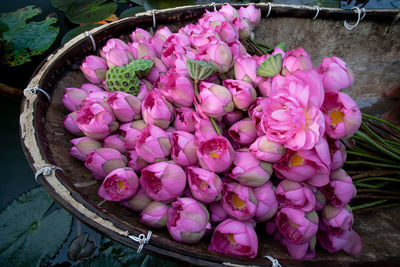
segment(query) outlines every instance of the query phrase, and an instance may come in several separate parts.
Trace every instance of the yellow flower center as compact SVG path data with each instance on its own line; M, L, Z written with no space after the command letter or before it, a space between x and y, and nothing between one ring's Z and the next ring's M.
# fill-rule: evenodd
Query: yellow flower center
M236 245L237 244L234 238L234 235L232 234L227 234L228 240L229 240L231 244Z
M125 189L126 187L125 183L123 182L125 181L120 181L122 180L118 181L118 185L119 189Z
M338 110L334 110L329 113L329 117L331 118L331 123L334 127L335 126L339 123L342 122L345 114L342 112Z
M291 157L290 163L290 167L298 166L302 166L304 164L304 160L300 155L296 153L296 154Z
M217 153L216 152L212 152L208 155L213 158L219 159L219 157Z
M203 190L207 189L208 183L204 181L200 184L201 189Z
M240 197L236 194L234 194L232 198L232 202L235 207L237 208L241 208L245 207L246 203L246 202L239 198Z

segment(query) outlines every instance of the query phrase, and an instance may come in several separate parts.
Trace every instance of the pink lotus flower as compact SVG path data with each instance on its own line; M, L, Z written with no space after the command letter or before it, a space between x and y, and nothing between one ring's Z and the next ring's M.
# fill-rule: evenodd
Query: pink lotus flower
M319 220L316 212L314 211L307 213L301 210L287 207L285 207L279 210L276 217L276 222L280 233L290 242L297 244L301 244L309 241L317 233Z
M136 194L130 199L125 201L121 201L121 205L133 210L137 212L141 212L147 205L153 201L145 192L143 188L139 185L139 188Z
M198 145L197 153L201 167L208 170L218 173L224 172L229 169L233 161L234 155L234 151L232 146L226 138L222 136L216 136L205 140L201 140Z
M153 66L147 75L146 78L151 84L155 84L163 73L167 72L168 69L167 68L161 59L154 57L149 57L147 56L143 58L146 59L151 59L153 62ZM152 90L152 85L151 88Z
M323 84L325 91L340 91L341 89L348 88L353 84L354 79L354 75L351 69L347 65L344 61L339 58L335 57L325 57L322 61L321 65L318 66L317 70L321 75Z
M256 129L250 118L246 118L246 119L241 120L232 125L228 132L234 141L242 145L247 145L254 142L255 139L256 141L257 135Z
M108 148L113 148L120 152L122 154L126 153L127 151L127 149L125 145L125 140L124 136L117 134L113 134L115 135L110 135L103 139L103 147Z
M240 41L236 41L232 43L231 43L228 45L230 49L234 59L238 58L238 57L247 55L247 52L245 48ZM232 67L231 70L232 72Z
M171 144L172 145L171 152L171 156L174 161L178 164L185 167L188 166L196 165L198 161L197 152L197 147L195 143L195 137L193 134L183 131L175 131L172 133Z
M129 51L129 46L123 41L119 39L113 38L112 38L108 40L105 46L101 49L100 54L102 58L107 59L107 57L106 55L113 49L117 49L122 50Z
M266 136L262 136L257 138L255 142L250 146L250 150L255 156L257 158L260 160L273 163L278 161L285 155L286 151L286 149L281 144L274 142L268 140Z
M273 93L274 92L278 90L284 85L285 81L285 77L278 74L274 75L274 76L267 79L262 79L264 80L259 81L258 86L258 91L260 92L261 96L267 97Z
M328 201L327 200L325 196L320 190L315 188L314 191L316 192L314 192L316 200L315 210L317 211L321 211L327 204Z
M139 92L137 96L137 98L139 101L143 101L145 97L146 97L149 92L153 90L153 88L152 84L148 81L144 79L141 79L139 82Z
M261 17L261 10L256 8L255 7L253 4L249 4L245 9L245 7L241 7L239 10L239 14L241 18L247 19L252 26L253 28L259 24Z
M234 109L234 110L225 114L223 118L224 123L228 125L232 125L242 119L244 116L243 112L239 110Z
M253 258L257 256L258 248L258 240L257 235L254 229L250 226L242 222L231 219L227 219L218 225L215 229L208 249L219 253L235 255L242 256L246 256L250 258Z
M204 82L200 82L200 92L198 97L201 110L206 114L211 117L216 118L220 118L226 114L234 109L234 104L232 100L232 96L228 89L222 86L216 84Z
M138 138L142 133L144 129L147 125L143 120L138 120L131 123L126 123L121 125L119 129L121 132L121 134L124 138L125 145L127 149L135 149L136 147L136 143Z
M209 63L216 68L217 72L222 73L226 73L232 67L233 63L233 56L228 45L224 42L222 41L218 41L214 44L210 44L207 49L207 53L208 63Z
M222 182L218 175L213 172L201 168L195 167L187 167L186 170L190 190L193 197L198 200L205 203L210 203L215 201L219 201L222 195L221 193L222 189Z
M244 41L254 35L251 30L251 24L246 19L242 18L235 18L232 22L232 23L237 30L238 30L239 38L240 41Z
M194 116L195 112L193 109L189 108L175 108L174 111L175 119L173 125L176 130L181 131L185 131L190 133L194 133L195 131L195 121Z
M133 42L144 41L149 41L152 37L152 35L147 31L141 28L137 28L128 36L130 36Z
M214 27L214 29L216 33L220 37L221 41L225 42L226 44L230 44L239 40L239 35L238 31L230 22L226 21Z
M171 104L163 98L158 90L154 90L149 92L145 98L142 103L142 116L144 120L147 124L151 124L160 127L163 129L169 128L168 127L173 118L173 108Z
M130 54L132 55L134 59L142 59L148 57L153 58L151 57L156 57L156 53L151 45L148 41L142 41L144 40L141 41L133 42L129 47Z
M277 200L275 196L275 188L272 183L271 181L267 181L266 183L253 189L254 194L258 201L258 204L256 212L254 217L257 222L262 222L271 219L276 213L278 209L278 204Z
M310 188L301 184L302 183L294 182L286 179L279 183L276 192L276 196L277 200L281 206L286 207L290 207L302 210L302 211L307 212L314 210L316 203L315 195Z
M149 203L141 212L139 219L140 222L146 225L156 228L162 228L166 226L167 222L168 205L164 203L156 201L152 201L154 202Z
M237 58L235 58L234 67L235 79L238 80L242 80L250 83L253 85L257 84L257 83L259 79L256 73L259 65L256 60L255 58L246 56L241 56Z
M109 95L107 102L112 109L115 116L119 121L124 122L129 122L135 120L141 119L141 102L133 95L121 92L114 92Z
M317 240L316 236L313 236L310 240L310 241L300 244L293 243L289 241L285 240L285 244L291 257L295 258L296 259L307 259L314 258L315 256L315 250L316 240Z
M209 204L209 207L211 215L210 217L212 222L220 222L225 220L228 219L228 215L224 209L223 208L221 202L213 202Z
M328 138L328 142L331 156L331 171L335 170L341 167L344 163L347 157L347 154L346 149L343 143L339 140L332 139Z
M116 49L112 49L107 53L105 54L108 67L110 68L114 66L123 66L131 62L131 58L129 52L125 50L114 48Z
M81 136L83 135L82 131L78 126L76 122L77 116L77 112L75 111L67 115L63 121L63 125L65 129L66 129L72 134L76 136Z
M85 165L93 174L94 178L97 180L101 180L114 170L120 168L126 167L126 159L121 153L114 149L110 148L98 148L90 153L86 158Z
M77 88L66 88L66 92L61 100L64 106L70 111L75 111L79 109L83 101L87 96L88 94L84 90Z
M344 93L332 91L325 93L325 100L323 105L321 109L324 114L325 120L326 134L330 137L334 139L338 139L350 137L357 131L361 124L361 113L357 105L351 97Z
M140 184L144 189L148 196L157 201L168 202L174 201L176 198L182 194L185 188L186 184L186 175L182 168L178 165L174 163L170 162L160 162L149 165L141 171Z
M316 97L323 97L323 90L320 82L315 82L315 80L320 81L317 71L311 71L307 73L297 71L295 75L287 75L285 85L279 90L272 93L269 97L264 99L261 103L264 113L261 121L264 132L269 140L283 144L287 148L294 150L307 149L312 149L323 135L325 128L323 121L323 115L318 106L322 99Z
M101 139L107 136L112 132L118 129L119 125L115 118L113 113L109 105L103 102L84 102L83 106L77 113L77 117L76 122L77 126L81 129L86 136L91 137L95 139Z
M211 122L209 118L201 118L198 112L193 115L194 121L195 135L198 140L204 140L209 139L218 135L216 132L214 127Z
M169 137L167 133L159 127L149 124L143 130L142 135L138 136L135 149L140 157L149 163L153 163L167 158L170 154L171 149L171 145Z
M282 62L282 72L280 72L284 75L291 74L299 70L306 72L310 71L312 68L312 63L310 57L305 50L301 47L297 48L297 49L286 52Z
M209 214L206 208L202 204L195 200L191 198L179 198L174 202L172 203L172 207L168 210L168 214L167 227L171 236L176 240L180 242L187 243L196 243L202 238L205 233L206 229L210 228L211 226L209 222Z
M107 64L105 60L99 57L95 56L87 56L80 67L81 70L86 78L92 83L100 83L104 81L106 77L106 73L108 69L108 68Z
M225 4L223 5L222 5L218 12L224 16L227 21L232 22L233 19L239 17L239 12L233 7L229 4Z
M179 44L166 43L164 44L164 48L162 51L161 55L161 59L167 68L171 68L174 67L176 59L177 59L177 55L181 55L185 54L186 51L184 47ZM172 35L167 39L168 41L172 36Z
M235 156L233 162L233 168L230 175L233 179L237 180L241 184L249 186L254 187L260 186L268 181L272 173L272 167L270 163L265 162L261 161L254 156L252 152L247 149L240 149L235 152Z
M103 181L99 189L98 194L104 199L108 201L117 202L131 198L134 196L138 188L138 178L134 171L131 168L125 167L123 168L118 168L109 173Z
M104 88L101 87L90 83L85 83L87 84L82 84L80 88L80 89L84 90L87 94L89 94L93 92L99 92L104 91Z
M351 199L355 196L356 192L356 188L353 184L352 178L342 169L337 170L330 173L330 183L320 188L321 192L323 193L333 206L340 208L349 203Z
M224 209L228 214L230 216L238 220L245 221L251 219L255 214L257 210L258 201L253 192L252 188L242 185L238 183L229 183L227 184L223 184L223 194L221 202Z
M89 137L82 137L80 138L76 138L69 141L73 144L73 146L70 151L70 155L82 161L86 161L86 157L93 151L97 149L102 147L101 143L98 141Z
M295 151L289 150L284 157L282 157L280 161L274 163L273 167L277 176L283 179L284 178L294 181L299 182L305 182L311 185L320 187L328 184L329 180L329 174L330 170L329 166L324 163L318 153L314 150L307 150ZM330 153L327 150L326 153Z
M194 95L194 88L192 83L190 79L177 73L171 68L165 75L161 75L157 85L158 88L165 98L176 106L179 107L189 107L193 105Z
M127 153L128 166L134 170L134 171L139 172L144 168L150 164L140 157L136 151L137 150L128 150Z
M150 40L150 43L156 53L157 57L160 58L161 56L163 46L168 37L172 35L172 33L169 29L168 27L164 26L160 28L159 28L154 35Z
M264 136L265 134L263 129L262 124L263 111L261 103L262 102L264 98L262 97L257 97L254 103L249 107L248 114L252 121L256 129L258 137L259 136Z
M227 88L231 94L232 95L232 99L236 108L242 110L247 110L251 104L255 101L257 95L255 90L251 85L251 84L245 81L244 81L228 79L223 81L223 86Z

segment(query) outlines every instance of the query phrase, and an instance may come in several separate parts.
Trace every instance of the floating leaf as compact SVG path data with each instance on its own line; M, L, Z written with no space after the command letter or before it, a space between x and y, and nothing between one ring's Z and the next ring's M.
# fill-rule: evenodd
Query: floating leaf
M189 60L186 61L188 71L191 77L195 80L201 81L204 80L217 71L216 70L212 65L211 65L204 61L187 59Z
M265 77L271 77L275 75L280 73L282 65L282 56L281 54L277 54L271 56L265 60L261 64L258 68L257 71L257 75Z
M2 38L5 43L4 45L5 49L5 56L3 62L11 66L15 66L23 64L30 61L30 56L41 54L49 48L53 43L59 31L59 28L52 26L57 20L56 18L47 18L40 22L31 22L26 25L26 20L31 18L40 13L40 9L29 6L13 12L1 15L0 20L2 24L8 27L8 31L2 33Z
M177 0L173 1L169 0L144 0L143 3L144 8L147 10L158 9L173 8L178 6L182 6L191 5L195 4L197 2L194 0Z
M94 257L95 258L85 260L80 263L75 266L77 267L122 267L122 266L118 261L118 260L112 257L107 257L103 255L98 255L100 256Z
M102 245L100 246L99 251L102 255L109 257L118 259L119 262L124 265L129 266L133 265L136 266L141 266L141 262L145 259L146 255L142 253L141 254L137 254L135 250L104 237L102 241Z
M392 1L391 3L394 7L399 8L400 8L400 0L395 0L397 1Z
M123 4L127 4L130 3L130 0L112 0L115 2Z
M93 241L89 239L89 235L88 233L84 233L84 234L77 236L71 243L69 247L68 254L68 258L74 261L77 261L83 258L86 258L92 255L96 247Z
M88 31L98 26L94 25L95 24L88 24L86 25L85 25L74 28L66 33L63 37L61 43L62 41L62 46L70 40L82 33L86 31Z
M135 7L134 7L127 9L122 12L121 11L120 18L122 18L131 17L135 15L137 13L143 12L146 10L141 6L137 6Z
M284 43L286 42L283 42L279 43L277 46L276 44L276 48L281 48L284 52L285 50L286 44Z
M39 187L31 190L23 194L7 206L0 214L0 266L39 266L41 262L55 255L59 248L67 238L71 228L72 218L70 214L63 209L51 209L54 202L43 188Z
M53 7L63 12L66 12L69 8L76 0L51 0L50 2Z
M102 20L108 17L116 11L117 6L118 5L114 2L103 3L107 0L78 0L66 11L67 18L72 22L78 24L88 24L97 22Z
M142 6L144 2L144 0L131 0L129 1L138 5Z

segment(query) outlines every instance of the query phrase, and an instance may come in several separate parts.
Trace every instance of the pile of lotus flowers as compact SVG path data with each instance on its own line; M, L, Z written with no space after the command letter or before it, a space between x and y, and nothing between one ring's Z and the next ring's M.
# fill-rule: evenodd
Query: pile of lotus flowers
M167 227L173 239L185 243L194 243L202 239L211 239L209 249L220 253L256 257L258 252L258 235L270 235L288 249L291 256L297 259L314 257L316 240L329 252L344 250L358 256L362 247L360 236L352 229L353 217L349 202L357 194L351 178L341 167L346 158L346 150L340 139L351 137L361 125L361 114L355 102L341 90L352 85L353 75L347 64L337 57L324 58L320 65L314 68L306 51L302 48L284 52L281 46L261 55L251 55L246 51L265 51L254 40L253 28L260 22L261 12L252 5L236 10L228 4L213 12L206 11L196 24L189 24L173 34L167 27L160 27L153 36L139 27L130 34L131 42L109 39L98 55L88 56L81 65L82 72L91 83L77 88L67 88L62 102L71 112L64 120L64 127L74 135L82 136L71 140L72 146L70 154L83 162L101 184L98 194L107 201L117 202L139 213L141 223L156 228ZM265 231L254 231L255 224L262 224Z

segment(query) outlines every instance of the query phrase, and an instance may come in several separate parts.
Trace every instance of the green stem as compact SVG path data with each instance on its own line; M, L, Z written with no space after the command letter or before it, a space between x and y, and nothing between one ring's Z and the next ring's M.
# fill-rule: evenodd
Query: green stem
M398 196L384 196L368 194L360 194L356 196L355 199L379 199L396 200L400 200L400 197Z
M263 43L255 42L257 45L265 48L270 51L273 51L273 48L272 48L267 45Z
M371 208L367 208L362 211L371 211L373 210L387 208L396 207L400 206L400 203L390 203L392 204L381 205L375 206Z
M361 209L366 208L372 207L386 202L389 200L385 199L384 200L380 200L372 202L359 205L355 206L352 207L352 211Z
M352 155L358 156L366 158L373 159L378 161L385 162L390 164L392 163L396 163L396 162L391 161L384 158L377 157L361 152L351 151L347 151L347 154Z
M363 121L362 122L362 130L363 128L366 132L368 134L373 138L374 138L379 141L381 146L382 146L388 150L399 155L400 155L400 149L398 149L395 147L394 147L388 143L387 143L385 139L381 137L375 132Z
M247 38L246 40L249 45L256 51L256 55L258 51L258 56L261 56L265 54L268 54L268 52L266 51L250 38Z
M383 187L387 185L390 182L383 182L378 184L372 185L371 184L359 183L355 184L355 185L358 189L359 187L363 188L374 189L378 189Z
M385 140L387 143L400 149L400 142L399 141L395 141L386 139Z
M373 192L371 193L385 194L396 195L400 195L400 191L393 191L385 189L386 190L376 189L357 189L357 193L369 193Z
M373 166L389 168L400 169L400 165L396 165L383 163L378 163L367 161L345 161L345 164L352 165L356 165L363 164Z
M399 132L400 132L400 128L395 125L394 124L380 118L373 116L372 116L368 114L362 113L362 117L364 118L373 120L378 121L384 124L385 124L395 130Z
M392 157L398 160L400 160L400 156L390 151L379 145L367 135L359 131L358 131L354 134L357 136L363 139L371 145L378 149L379 150L383 153L387 154L387 155Z
M367 177L369 178L365 178L354 181L354 184L370 181L382 181L399 182L400 184L400 179L396 178L386 177Z
M216 131L218 135L222 135L220 130L214 119L211 117L209 117L212 124L213 124L214 128Z

